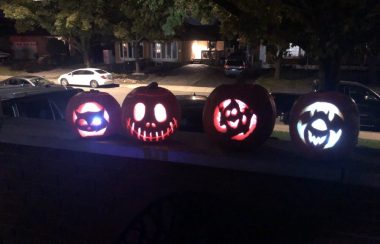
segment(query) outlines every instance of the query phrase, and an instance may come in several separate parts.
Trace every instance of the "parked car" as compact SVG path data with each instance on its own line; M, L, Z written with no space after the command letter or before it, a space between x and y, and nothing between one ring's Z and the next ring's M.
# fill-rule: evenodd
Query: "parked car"
M9 57L10 57L10 53L5 52L1 51L0 52L0 60L4 60Z
M70 98L83 90L81 89L68 88L59 86L25 87L3 86L5 87L0 87L0 117L23 118L29 118L49 120L65 120L65 112L67 104Z
M37 86L54 85L54 83L42 77L38 76L30 76L26 75L28 76L17 76L11 77L7 79L0 82L0 85L3 86Z
M207 97L202 95L196 95L195 93L192 95L177 95L176 97L180 105L181 109L181 117L180 130L184 131L199 132L203 132L203 125L202 121L203 109L207 99Z
M64 86L73 85L82 85L86 86L88 85L94 88L99 87L97 86L109 85L114 84L112 76L112 74L104 70L96 68L85 68L81 69L78 69L62 75L58 78L58 82L62 85Z
M370 130L380 130L380 95L368 87L360 83L356 82L345 81L341 81L338 85L337 90L352 98L357 105L359 110L360 120L360 125L361 129ZM277 115L281 117L280 119L286 124L289 122L289 114L292 107L294 103L302 94L290 93L272 93L276 104L277 111Z
M224 69L224 74L227 76L236 76L240 75L247 70L247 63L242 58L238 58L232 57L234 58L227 58L225 62Z

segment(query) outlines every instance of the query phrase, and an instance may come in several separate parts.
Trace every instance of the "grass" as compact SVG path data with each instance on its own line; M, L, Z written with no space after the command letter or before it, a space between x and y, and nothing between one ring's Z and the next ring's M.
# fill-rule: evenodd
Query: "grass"
M365 139L361 139L359 138L358 146L361 146L369 148L380 149L380 141L370 140Z
M15 76L20 75L25 73L25 71L23 70L14 70L10 69L10 67L8 66L4 66L0 65L0 75L9 76Z

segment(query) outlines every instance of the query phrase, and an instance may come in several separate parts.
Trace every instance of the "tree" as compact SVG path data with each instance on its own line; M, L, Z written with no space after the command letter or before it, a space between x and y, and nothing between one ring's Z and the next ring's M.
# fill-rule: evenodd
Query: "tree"
M164 40L172 37L175 33L175 29L183 23L183 15L174 9L175 3L171 0L158 0L140 1L136 0L134 1L114 1L114 3L120 9L120 13L113 18L114 28L114 34L118 39L131 42L136 53L139 49L138 46L141 41L145 39L152 40ZM137 53L135 57L136 62L136 73L140 73L140 60L141 54Z
M321 0L317 1L299 0L273 0L269 1L257 0L210 0L230 14L223 14L221 20L224 27L229 26L235 28L240 34L250 39L261 38L271 44L279 46L280 56L283 44L293 43L300 46L308 53L319 59L321 79L324 89L333 89L339 79L339 67L343 55L358 45L369 43L374 51L378 45L379 35L378 29L380 18L380 2L376 0Z
M378 39L379 34L377 30L379 25L380 3L378 0L337 0L333 1L325 0L314 1L292 0L283 0L283 3L293 15L301 31L294 39L294 43L299 44L304 49L318 58L320 66L320 77L323 82L323 89L334 89L336 84L339 80L339 72L341 61L343 56L355 48L356 46L368 43L377 43L372 46L378 46Z
M84 64L89 67L90 66L89 49L91 39L95 36L109 34L111 29L108 19L112 14L108 8L108 4L106 0L88 1L66 0L48 0L44 1L16 0L3 0L0 6L6 17L15 20L17 31L22 32L39 27L43 28L53 35L63 36L69 39L73 48L82 54Z
M216 17L221 23L221 32L227 40L231 40L237 37L246 41L249 46L256 48L262 41L266 44L271 55L275 63L275 78L279 80L280 74L280 70L282 58L291 41L294 30L290 24L291 18L286 14L286 10L279 0L266 1L258 0L239 0L235 1L229 0L208 0L208 4L202 3L200 8L203 15ZM190 6L194 9L197 1L190 2Z

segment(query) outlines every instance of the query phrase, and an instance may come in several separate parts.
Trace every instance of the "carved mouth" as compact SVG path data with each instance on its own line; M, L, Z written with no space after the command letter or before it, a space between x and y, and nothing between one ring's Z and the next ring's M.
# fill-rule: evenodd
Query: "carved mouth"
M326 123L331 122L337 117L344 121L344 116L335 105L325 102L315 102L304 109L301 113L309 112L311 119L317 112L322 112L326 116L326 120L321 119L319 118L312 122L311 127L314 132L310 131L310 126L307 130L307 123L304 123L300 120L298 121L296 126L298 134L303 142L306 144L306 140L315 147L321 147L322 149L326 149L334 147L342 136L342 130L340 129L337 130L329 129ZM315 135L315 131L325 134L326 135ZM307 132L307 139L306 137Z
M108 127L101 129L97 131L86 131L78 129L78 131L81 137L89 137L100 136L104 135L107 128Z
M170 123L169 121L169 126L166 130L148 131L141 127L136 127L135 122L132 122L130 118L129 118L127 122L127 129L131 135L142 141L149 141L151 142L156 141L156 142L164 140L171 135L175 133L174 132L178 127L178 123L177 121L174 117Z

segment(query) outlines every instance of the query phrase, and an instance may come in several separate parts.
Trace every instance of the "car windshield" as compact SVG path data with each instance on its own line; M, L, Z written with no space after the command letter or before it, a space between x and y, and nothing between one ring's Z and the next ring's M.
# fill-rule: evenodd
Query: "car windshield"
M103 74L107 73L109 72L99 69L94 71L98 72L96 73Z
M45 85L52 84L54 83L41 77L34 77L36 78L31 78L30 80L33 84L38 85Z
M226 64L228 65L237 66L242 66L243 65L243 61L239 60L228 60Z

